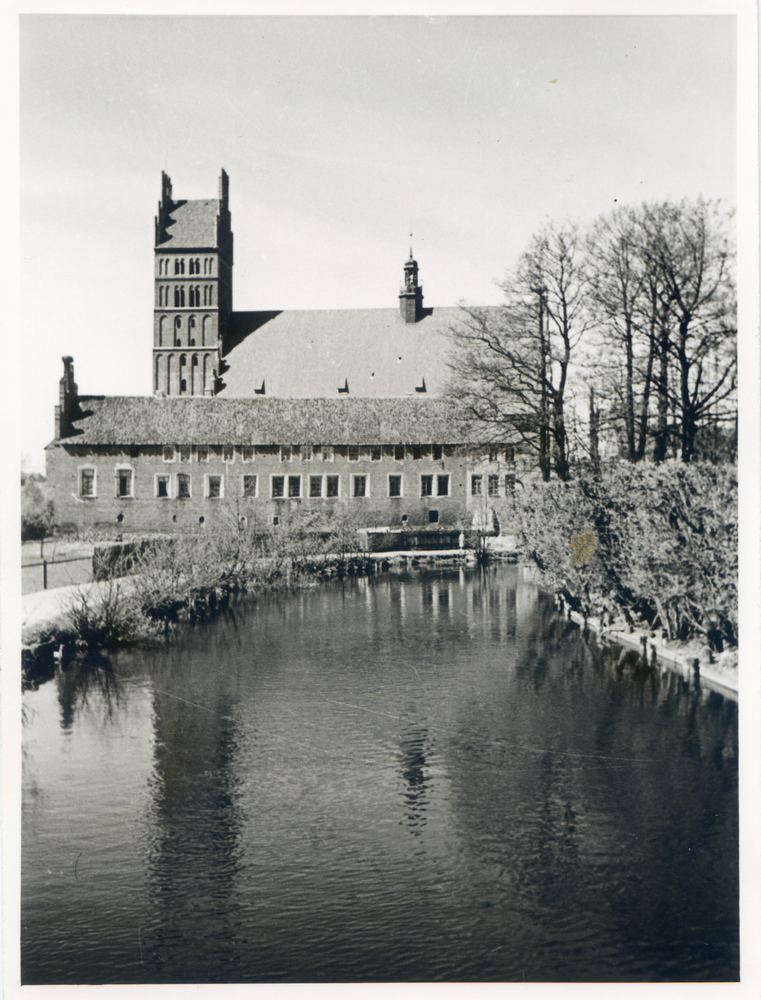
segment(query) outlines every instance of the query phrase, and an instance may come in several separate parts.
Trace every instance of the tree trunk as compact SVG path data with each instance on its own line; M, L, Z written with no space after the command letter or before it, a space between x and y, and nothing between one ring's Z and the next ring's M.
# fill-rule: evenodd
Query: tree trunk
M553 436L554 467L557 475L561 480L566 481L570 478L570 470L567 451L567 439L562 399L556 399L554 407Z
M639 419L638 440L635 455L635 461L640 461L644 459L646 449L649 418L649 400L652 382L652 370L656 351L655 320L654 315L651 319L649 335L649 344L647 364L642 392L641 406Z
M540 364L541 391L539 441L539 465L543 481L549 481L551 468L549 442L549 411L547 395L547 346L545 341L544 322L544 299L543 292L539 291L539 326L541 359Z
M630 462L635 460L635 431L634 426L635 422L633 380L633 366L634 368L632 333L630 318L626 317L626 336L625 341L626 363L625 402L625 425L627 449L627 458Z
M658 382L657 422L655 439L654 462L659 463L666 459L668 440L668 356L669 333L668 328L664 322L661 327L659 342L659 356L660 360Z
M596 407L595 400L594 388L590 388L589 417L590 455L595 472L599 472L599 412Z
M692 460L694 453L694 448L697 425L695 411L690 395L689 377L690 373L690 363L687 357L686 348L690 317L682 317L679 326L678 358L680 371L681 429L682 461L688 463Z

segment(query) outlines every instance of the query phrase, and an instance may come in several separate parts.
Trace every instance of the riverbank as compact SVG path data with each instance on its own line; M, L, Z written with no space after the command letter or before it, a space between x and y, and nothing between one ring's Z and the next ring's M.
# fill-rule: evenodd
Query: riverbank
M216 564L205 564L203 579L192 579L195 566L183 561L186 554L172 546L163 544L140 555L132 575L119 575L118 565L107 580L65 586L22 595L22 665L26 676L77 656L91 654L105 647L131 641L148 640L170 629L174 622L207 616L234 594L308 586L338 576L369 575L395 568L476 566L480 555L471 549L413 550L378 552L318 553L265 557L248 562L237 557L233 572L228 558L220 558ZM494 562L516 562L519 554L504 545L489 555Z
M22 599L22 662L26 672L100 648L101 643L87 640L73 630L73 618L84 608L95 610L102 605L117 602L133 604L145 582L139 575L98 582L63 587L26 595ZM673 640L646 628L637 628L620 621L607 624L598 616L585 617L570 607L561 594L556 594L556 605L560 614L581 627L594 631L601 642L637 651L643 660L653 666L666 665L692 680L699 680L736 699L738 692L738 658L736 648L716 655L706 644ZM326 554L300 558L297 569L280 565L277 581L251 580L246 588L219 586L204 595L203 607L199 606L200 595L196 595L195 614L210 613L234 591L313 585L317 580L342 575L374 574L396 568L475 567L480 559L473 550L453 549L434 551L420 550L377 553ZM520 555L511 547L502 546L490 551L490 561L515 563ZM523 579L546 588L542 576L534 567L523 566ZM263 575L271 574L273 559L270 564ZM175 621L190 615L176 615Z
M689 679L706 683L720 692L737 698L739 686L738 649L729 649L717 654L705 644L673 640L646 628L638 628L618 621L604 626L599 616L586 617L569 607L561 595L556 595L555 601L559 611L566 619L594 632L600 641L638 651L642 660L653 665L667 665ZM529 568L525 576L534 575Z

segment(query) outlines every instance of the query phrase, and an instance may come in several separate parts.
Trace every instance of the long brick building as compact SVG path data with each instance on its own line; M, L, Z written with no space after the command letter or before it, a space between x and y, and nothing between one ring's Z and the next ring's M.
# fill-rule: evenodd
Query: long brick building
M232 309L233 244L227 175L222 171L217 200L174 201L170 179L162 173L162 195L155 223L153 397L79 396L71 357L65 357L54 439L47 449L47 475L54 490L56 523L63 529L187 530L232 517L263 528L294 521L309 525L342 517L359 527L461 530L492 522L492 509L511 488L515 473L512 449L483 441L445 396L451 341L446 333L458 317L458 309L424 307L417 263L412 254L404 264L398 304L388 309L236 312Z

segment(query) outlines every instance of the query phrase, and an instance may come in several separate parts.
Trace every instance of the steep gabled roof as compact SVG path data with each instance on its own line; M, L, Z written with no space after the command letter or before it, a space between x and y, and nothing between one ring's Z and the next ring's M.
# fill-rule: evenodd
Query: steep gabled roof
M445 332L463 318L457 307L424 309L420 321L406 324L398 309L314 310L232 314L231 342L221 374L223 386L219 394L222 398L249 398L264 385L266 397L338 397L339 388L351 397L390 398L443 395L450 373L447 362L454 346Z
M171 208L165 231L165 236L160 243L161 249L192 249L213 248L217 246L217 227L216 222L220 209L220 202L216 199L179 201Z
M358 445L381 444L451 444L476 442L480 437L459 419L456 405L448 400L400 399L221 399L216 397L80 397L79 403L82 416L73 419L74 434L61 440L64 444L129 446L175 444L257 444L264 445L295 444Z

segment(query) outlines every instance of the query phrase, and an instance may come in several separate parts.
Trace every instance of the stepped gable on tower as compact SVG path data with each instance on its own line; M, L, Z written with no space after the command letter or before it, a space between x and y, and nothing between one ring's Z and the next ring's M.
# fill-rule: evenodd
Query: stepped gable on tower
M232 309L233 238L229 205L229 178L223 169L219 184L219 197L215 199L177 200L173 197L171 179L162 171L162 195L155 221L155 274L153 384L154 392L169 395L214 396L217 391L221 356Z

